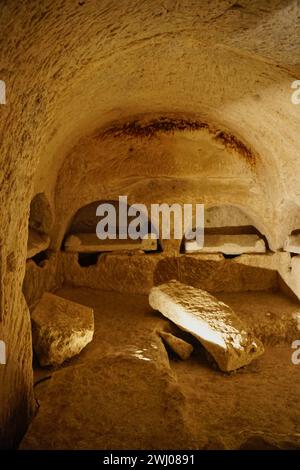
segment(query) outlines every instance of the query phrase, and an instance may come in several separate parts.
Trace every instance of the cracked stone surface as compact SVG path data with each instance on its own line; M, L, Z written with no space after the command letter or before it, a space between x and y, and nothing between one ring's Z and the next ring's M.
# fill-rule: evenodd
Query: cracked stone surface
M159 311L166 317L182 329L190 333L198 339L201 343L214 358L221 370L226 371L230 371L246 365L261 355L264 351L261 341L254 337L252 331L247 331L246 327L231 308L207 292L173 280L167 283L152 288L149 295L149 302L151 307Z

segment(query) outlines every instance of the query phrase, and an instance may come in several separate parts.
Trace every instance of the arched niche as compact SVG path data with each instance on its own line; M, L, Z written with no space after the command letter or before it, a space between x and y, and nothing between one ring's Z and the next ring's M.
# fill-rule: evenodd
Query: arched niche
M182 241L181 250L182 253L221 253L226 256L232 257L247 253L265 253L269 248L268 242L266 237L258 228L252 217L244 210L238 206L230 205L217 205L205 209L204 216L204 235L203 246L200 246L197 242L190 234L186 234ZM193 232L197 231L197 227L193 227Z
M63 240L62 249L69 252L74 252L79 254L79 261L82 266L86 266L97 263L97 255L103 252L128 251L136 251L141 250L147 253L160 251L160 244L156 228L152 226L147 213L141 213L140 222L141 220L140 228L142 235L137 239L132 239L128 233L128 226L137 217L132 215L128 215L129 206L119 201L113 200L100 200L89 203L77 210L72 219ZM106 238L100 239L96 233L99 222L103 221L107 221L108 210L113 217L105 227ZM99 206L103 207L101 215L97 215ZM123 217L126 213L127 224ZM156 238L150 236L154 234Z
M298 229L294 229L286 239L284 243L284 251L286 251L292 254L293 255L300 254L300 228Z

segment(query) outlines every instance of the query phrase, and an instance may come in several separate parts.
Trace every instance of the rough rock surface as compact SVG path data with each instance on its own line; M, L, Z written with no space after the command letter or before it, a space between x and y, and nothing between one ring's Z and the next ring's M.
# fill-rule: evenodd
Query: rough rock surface
M268 444L280 448L300 448L299 367L291 363L290 338L281 338L281 344L266 347L265 354L257 361L253 361L248 367L230 374L224 373L209 366L201 348L195 340L195 351L188 361L169 360L161 341L156 332L169 326L173 334L178 334L178 328L152 310L149 305L147 296L132 295L82 288L64 288L58 291L58 295L92 307L95 312L95 331L94 340L81 354L53 373L51 380L42 381L35 388L36 397L41 405L21 445L21 449L131 449L135 448L238 449L243 446L254 448L267 448ZM231 293L228 305L241 305L244 319L248 318L249 326L256 324L258 337L263 336L267 345L274 335L272 322L266 322L261 332L256 322L259 317L267 318L268 312L273 309L273 319L285 316L287 322L299 309L299 305L281 293L264 292L252 294L251 306L245 293ZM35 373L35 382L48 375L49 371L38 369ZM299 337L296 328L294 338ZM180 331L183 338L187 335Z
M28 243L27 248L27 259L31 258L42 251L46 250L49 246L50 242L50 239L48 235L40 233L37 231L33 229L29 229Z
M61 364L66 360L80 353L83 348L93 339L94 329L94 319L93 310L90 308L49 293L44 293L41 299L33 311L32 316L33 347L42 366L55 365Z
M276 264L272 265L273 258L262 254L259 260L254 260L252 255L243 255L243 257L230 260L224 259L221 254L217 255L188 254L177 257L158 253L142 256L135 253L130 256L126 254L114 253L104 254L99 257L97 264L83 268L79 265L77 255L73 253L60 252L58 258L59 267L66 283L76 286L81 286L132 293L148 294L153 286L161 284L172 279L176 279L184 283L213 292L241 291L246 290L255 291L259 290L274 289L278 288L278 275L276 269ZM48 272L45 268L45 277Z
M32 311L37 302L42 296L44 292L53 292L62 285L64 278L61 271L59 262L60 254L59 252L48 252L48 259L43 260L39 265L32 260L26 260L26 271L22 288L25 298L30 310Z
M171 333L163 331L160 331L159 334L165 343L183 360L187 360L190 356L193 351L193 346L186 341L182 339L177 337Z
M50 450L61 449L141 449L184 448L188 445L187 432L184 425L182 413L184 405L184 398L167 362L162 368L159 360L153 360L151 352L134 355L134 349L108 355L104 357L98 357L77 366L58 371L50 382L46 395L43 399L44 405L33 422L22 444L21 449L46 449ZM60 396L60 406L56 396ZM47 432L43 432L46 424Z
M156 193L157 199L174 202L175 193L216 205L236 204L251 212L262 233L269 235L272 247L280 248L288 233L300 227L299 196L299 106L291 103L292 85L300 70L299 23L299 4L294 1L247 0L237 3L233 0L173 2L124 0L85 2L10 0L0 10L1 76L7 87L7 105L1 105L0 238L0 337L7 342L8 364L0 369L0 434L1 445L10 446L25 428L33 404L30 317L22 292L26 252L29 204L35 194L45 193L56 210L53 219L61 230L54 230L51 241L57 249L65 234L65 224L82 204L130 192L133 200ZM178 130L167 134L158 132L154 139L145 132L131 137L126 134L126 125L135 123L137 115L154 115L159 125L172 113ZM125 122L125 129L105 142L91 136L96 129L111 127L116 118ZM205 119L214 131L209 133L182 131L181 114L202 123ZM77 150L69 153L80 138L82 159ZM56 189L57 176L61 167L60 183Z
M225 371L229 371L237 369L248 364L262 354L264 350L262 343L249 332L230 307L219 301L208 292L185 285L176 281L171 281L157 287L152 288L149 295L149 302L152 308L158 310L182 329L194 335L214 358L221 370Z
M185 401L178 382L172 372L166 350L156 332L157 327L160 321L147 304L147 298L140 296L124 296L116 293L84 289L74 290L59 290L60 295L90 306L95 310L95 333L94 340L80 355L52 374L52 378L35 388L41 406L21 445L22 449L133 449L187 448L193 442L184 419Z

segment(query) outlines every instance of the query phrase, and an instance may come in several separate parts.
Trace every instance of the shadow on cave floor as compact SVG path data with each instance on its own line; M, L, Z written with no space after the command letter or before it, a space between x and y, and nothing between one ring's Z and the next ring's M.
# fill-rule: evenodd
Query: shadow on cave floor
M50 375L49 380L42 381L34 388L40 408L21 445L24 449L163 449L170 448L211 449L300 448L300 409L298 405L300 382L299 366L293 365L291 358L291 341L297 338L297 326L293 316L300 311L299 304L280 292L263 291L218 294L219 298L229 304L255 331L265 344L266 350L264 355L245 368L230 374L223 373L210 365L199 348L188 361L180 361L171 356L170 362L156 330L166 322L159 313L151 310L146 296L114 293L83 288L64 288L57 291L58 295L95 308L95 338L80 355L55 371L50 369L35 370L35 381Z

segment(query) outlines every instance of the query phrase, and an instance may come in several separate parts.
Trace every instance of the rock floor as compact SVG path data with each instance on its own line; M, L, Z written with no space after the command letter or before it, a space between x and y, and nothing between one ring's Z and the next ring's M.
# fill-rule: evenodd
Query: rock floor
M95 315L95 338L79 356L57 369L35 369L35 392L39 407L36 415L21 444L22 449L238 449L300 448L300 365L294 365L291 360L292 353L291 342L300 338L297 321L300 315L300 305L282 293L266 291L218 294L218 298L230 305L264 342L266 350L264 355L245 368L230 374L220 372L190 336L180 332L180 336L193 342L197 347L189 360L181 361L168 353L156 331L169 323L150 308L146 296L121 294L84 288L70 288L66 287L56 293L63 297L93 307Z

